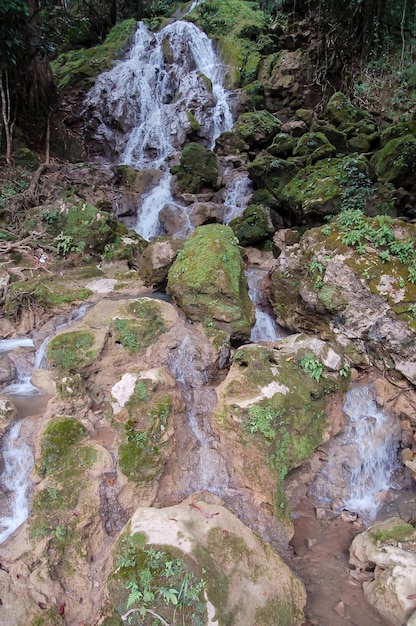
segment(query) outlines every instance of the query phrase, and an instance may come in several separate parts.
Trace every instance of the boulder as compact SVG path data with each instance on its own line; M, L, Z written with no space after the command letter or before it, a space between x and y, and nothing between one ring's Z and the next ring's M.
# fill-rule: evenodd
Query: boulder
M137 266L137 271L140 277L143 281L145 285L159 285L165 282L167 278L168 272L175 259L178 252L183 247L183 242L177 239L159 238L149 244L142 254Z
M268 239L274 234L275 230L270 217L270 210L266 207L259 205L252 204L247 207L241 216L230 221L229 226L232 228L241 246L250 246Z
M415 581L416 577L416 531L414 527L406 523L401 519L396 517L383 521L377 521L367 530L355 537L350 548L350 563L361 571L367 571L375 565L374 576L373 580L363 583L364 594L367 599L377 610L384 617L396 626L404 626L414 622L416 615Z
M327 104L326 111L327 116L331 123L336 126L340 126L358 122L370 116L368 113L353 106L347 96L341 92L337 92L332 95Z
M244 273L241 255L232 229L228 226L212 224L200 227L188 238L170 270L168 276L167 291L191 320L202 322L216 328L224 330L233 338L248 338L254 321L254 307L248 295L247 282Z
M219 624L237 623L242 626L249 626L254 623L270 626L286 623L296 626L303 622L303 609L306 599L306 594L302 583L277 554L222 505L221 500L206 492L191 497L180 504L165 508L140 507L135 512L128 527L122 535L114 554L115 567L109 578L109 598L113 619L129 615L128 606L139 607L125 587L142 592L144 583L138 572L149 571L146 585L154 597L146 605L146 612L163 617L164 623L173 623L174 615L184 623ZM186 580L186 596L180 607L157 592L162 586L178 596ZM123 558L128 552L129 564Z
M383 369L396 369L412 383L416 383L416 358L414 320L411 303L415 297L412 264L412 253L416 226L398 222L394 231L384 230L388 239L392 239L390 250L408 251L410 256L401 258L389 253L384 264L380 263L380 254L386 246L357 248L353 243L346 245L357 236L356 245L360 243L360 233L371 226L375 243L385 227L386 216L373 219L362 216L354 229L350 222L343 226L347 214L340 214L339 221L336 217L330 226L308 231L298 244L285 249L278 258L271 273L271 297L278 323L295 331L316 333L324 339L331 337L346 349L353 363L371 363Z
M401 186L411 186L415 184L416 180L416 171L415 167L416 159L416 137L410 133L387 142L383 148L375 153L371 159L371 163L374 167L376 175L384 182L391 183L398 187Z
M219 169L217 160L215 155L212 151L197 143L189 143L184 148L181 155L180 165L172 166L171 172L177 175L177 181L180 192L198 193L202 188L207 187L214 189L218 189L218 181Z

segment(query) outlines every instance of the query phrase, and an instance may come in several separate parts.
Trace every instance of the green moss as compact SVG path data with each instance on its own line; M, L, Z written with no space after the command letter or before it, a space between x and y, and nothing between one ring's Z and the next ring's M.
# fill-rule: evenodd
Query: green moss
M374 542L379 543L377 542L383 543L396 542L415 541L416 532L414 527L409 524L404 523L393 527L391 530L379 528L373 531L369 531L370 536Z
M271 237L275 231L270 219L269 212L262 206L252 204L247 207L241 216L230 221L229 225L233 230L241 246L254 245Z
M367 112L359 109L353 106L346 95L340 92L337 92L332 95L327 104L326 111L327 115L331 122L337 126L339 126L358 122L369 116Z
M255 615L256 624L287 626L291 626L301 620L303 616L293 602L277 597L268 598L266 605L257 609Z
M190 127L193 132L198 132L196 131L200 130L200 125L194 115L194 111L192 110L190 111L186 111L186 113L188 120L190 124Z
M119 463L120 469L130 480L136 484L159 477L163 470L166 457L164 438L172 408L171 400L168 395L150 391L146 380L137 380L134 393L126 405L129 417L125 425L124 441L119 445Z
M32 504L32 513L29 523L29 535L34 540L47 536L51 539L48 548L53 554L53 561L58 568L65 565L64 555L77 549L81 550L80 535L76 528L81 509L74 515L77 509L79 498L86 484L86 473L96 460L96 449L83 444L86 432L82 424L74 418L66 416L58 416L50 420L44 433L41 448L41 455L37 465L37 471L46 478L41 489L36 492Z
M65 256L72 251L81 254L101 255L107 246L116 240L117 221L113 214L99 210L95 207L87 203L78 201L73 202L67 201L65 207L55 211L43 211L40 216L46 231L57 242L56 246L58 254Z
M171 294L188 317L193 320L205 323L210 320L215 328L229 332L234 336L248 337L254 320L254 307L248 295L248 289L238 244L231 227L213 224L199 227L184 244L168 274L167 292Z
M51 607L44 610L38 615L34 616L30 623L30 626L62 626L62 617L58 613L56 609Z
M84 288L72 288L67 282L48 278L41 279L15 282L10 285L4 304L6 314L11 317L19 318L24 311L37 309L51 313L58 313L65 304L73 304L86 299L93 293L88 289Z
M94 346L94 335L89 331L71 331L57 336L50 341L47 348L47 355L50 365L56 367L62 372L75 372L79 369L91 363L97 355L96 351L90 349Z
M274 137L279 131L282 124L279 119L264 109L263 111L248 112L240 115L233 128L233 132L243 141L252 147L264 147L270 144Z
M197 193L204 187L209 187L213 189L218 189L218 173L219 175L218 163L214 152L197 143L191 142L184 147L180 161L180 165L171 167L171 172L177 175L177 179L179 188L182 192Z
M374 167L377 175L382 181L392 183L396 186L402 186L412 184L416 171L416 139L413 135L409 134L402 137L390 140L383 148L375 153L371 159L371 163Z
M125 48L130 41L137 26L136 20L131 19L118 23L112 28L103 44L92 48L75 50L59 55L57 59L51 64L58 87L62 90L72 87L79 87L86 88L92 84L92 80L101 73L112 68L117 60L123 56Z
M119 312L120 316L124 315L127 317L117 317L112 322L115 335L115 341L119 343L131 354L141 354L150 345L156 341L159 335L167 330L166 324L160 313L160 308L157 302L147 299L141 299L129 303Z
M74 444L80 441L85 433L85 429L82 424L72 417L61 416L52 419L49 423L44 433L41 449L41 458L39 462L39 472L44 475L51 473L59 470L67 455Z

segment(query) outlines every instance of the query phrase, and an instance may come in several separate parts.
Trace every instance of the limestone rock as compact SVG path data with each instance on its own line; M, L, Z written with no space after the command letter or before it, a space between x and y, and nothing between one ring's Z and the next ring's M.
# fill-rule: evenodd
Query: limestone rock
M173 548L184 564L192 563L192 574L189 578L189 585L196 584L200 576L205 580L203 597L205 606L200 607L201 616L205 612L204 623L212 624L235 622L242 626L250 626L255 623L267 626L274 626L284 619L294 626L303 623L303 608L306 598L304 587L295 575L273 550L263 542L236 517L219 502L212 503L212 495L198 494L178 505L162 509L140 507L134 514L123 540L128 545L136 546L135 558L142 563L146 561L148 549L154 546L160 554L161 564L169 557ZM126 613L126 598L121 599L121 588L130 575L128 570L119 568L117 577L112 577L110 588L110 601L115 610L113 615ZM151 608L168 619L171 610L167 604L161 605L155 600ZM180 579L171 583L180 584ZM198 610L194 601L193 610ZM154 585L156 581L151 580L149 584Z
M416 614L416 599L409 596L414 596L414 583L416 579L416 529L399 518L391 518L382 522L376 522L367 530L355 537L350 548L350 563L359 569L364 570L371 564L375 564L374 580L363 584L365 597L386 618L397 626L403 626L408 623L409 618L414 619Z
M138 264L137 270L145 285L153 286L162 284L166 279L170 268L174 261L179 250L182 248L183 242L177 239L158 238L149 244L142 254Z

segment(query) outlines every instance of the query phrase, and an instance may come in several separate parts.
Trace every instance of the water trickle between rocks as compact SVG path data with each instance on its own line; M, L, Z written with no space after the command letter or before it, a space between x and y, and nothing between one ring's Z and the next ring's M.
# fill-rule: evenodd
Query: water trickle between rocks
M249 289L249 295L255 306L256 314L256 321L255 325L252 329L250 338L252 342L268 341L273 342L286 336L287 332L276 323L270 306L265 300L262 287L262 282L266 275L265 270L251 268L246 271L246 276Z
M356 513L367 523L374 520L388 490L394 486L395 472L399 470L398 452L400 437L400 428L395 417L377 407L371 385L352 384L343 407L345 412L349 417L349 423L345 432L340 436L331 441L328 447L328 462L318 475L312 486L311 492L319 502L330 505L336 512L341 512L343 508Z

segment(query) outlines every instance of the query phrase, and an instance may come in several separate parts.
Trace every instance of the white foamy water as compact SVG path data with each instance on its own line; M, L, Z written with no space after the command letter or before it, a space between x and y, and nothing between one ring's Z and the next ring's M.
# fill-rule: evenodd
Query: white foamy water
M262 286L262 282L266 274L264 270L256 269L247 269L246 276L249 289L249 295L252 301L255 306L256 322L251 332L250 338L252 342L268 341L272 342L282 338L287 334L275 321L271 307L267 305L264 299Z
M350 496L343 502L346 509L359 513L364 517L374 518L381 504L383 493L392 486L394 473L399 467L398 452L400 433L399 425L394 418L378 408L372 394L371 386L357 386L350 389L344 406L344 410L351 420L348 430L343 437L345 442L354 444L356 451L354 462L350 464Z
M175 21L156 33L151 32L143 23L139 23L131 50L127 59L99 77L87 96L85 114L94 127L94 137L102 142L116 155L119 162L140 169L157 169L165 172L159 186L138 201L136 231L148 240L160 233L159 213L165 204L175 204L171 194L170 185L169 163L189 139L190 123L188 116L190 111L199 125L198 140L209 148L214 148L216 137L233 126L233 116L229 105L230 95L223 86L226 67L221 63L209 38L191 22Z
M30 484L30 480L29 476L33 466L34 460L31 450L19 437L21 422L16 422L10 429L5 441L2 453L4 464L4 470L0 478L0 485L2 489L9 493L12 497L8 498L10 510L7 514L0 518L0 543L4 542L27 518L29 513L29 507L27 493Z
M247 173L240 173L231 177L230 178L229 183L227 180L227 192L224 201L225 208L224 217L224 223L227 224L233 219L240 216L248 206L252 196L253 191L252 182L249 178Z
M21 338L5 339L0 340L0 352L9 352L19 347L30 348L34 347L33 339L25 337L19 337Z

